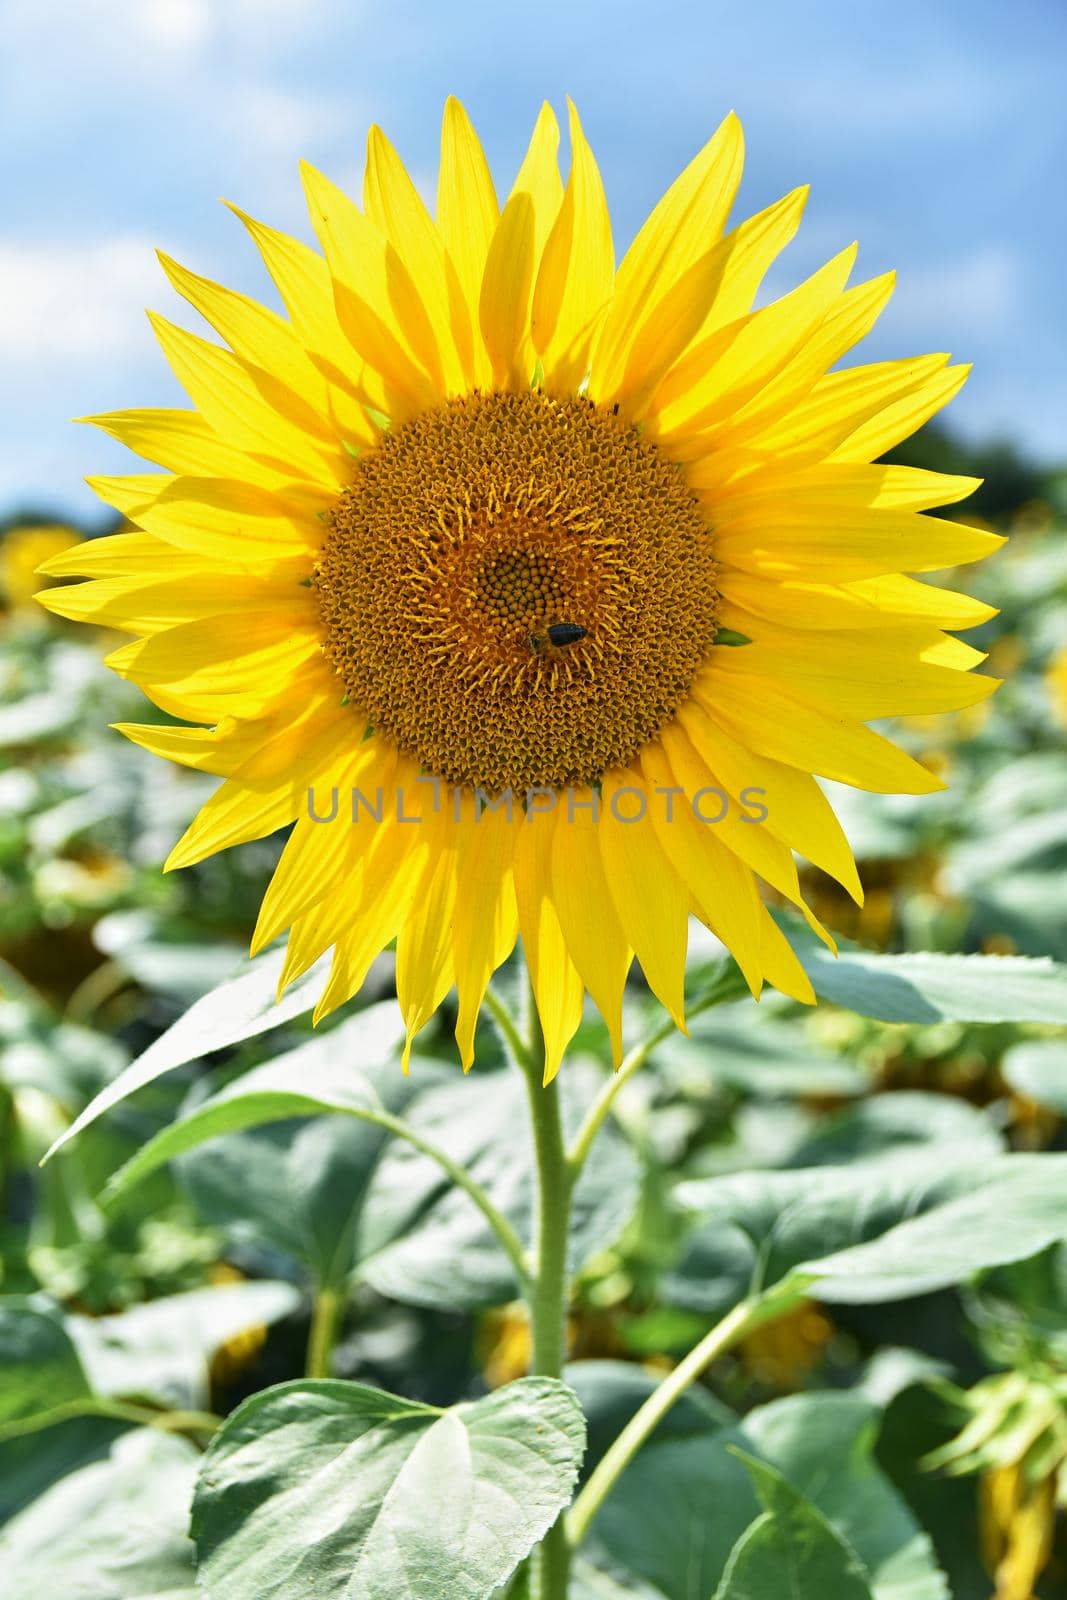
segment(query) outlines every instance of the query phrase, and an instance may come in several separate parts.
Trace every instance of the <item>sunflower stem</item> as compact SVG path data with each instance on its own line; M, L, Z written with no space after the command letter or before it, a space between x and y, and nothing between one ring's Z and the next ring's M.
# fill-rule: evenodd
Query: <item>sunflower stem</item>
M582 1488L567 1518L567 1537L570 1548L575 1549L582 1543L593 1520L624 1471L670 1409L713 1360L726 1351L745 1333L756 1310L757 1302L746 1300L741 1302L713 1327L658 1386L616 1437Z
M525 1073L530 1074L536 1064L531 1054L531 1048L523 1037L520 1029L506 1003L491 986L487 990L485 998L486 1006L502 1038L506 1048L515 1062Z
M559 1378L567 1355L566 1321L569 1292L567 1257L573 1178L567 1160L557 1082L544 1083L544 1040L532 992L529 1005L529 1042L522 1064L526 1079L531 1118L537 1179L535 1272L527 1294L532 1336L531 1374ZM566 1600L570 1559L565 1523L561 1516L531 1557L531 1600Z
M342 1307L341 1296L336 1288L322 1283L314 1295L306 1361L306 1376L313 1379L328 1378L331 1374L331 1358L337 1335Z

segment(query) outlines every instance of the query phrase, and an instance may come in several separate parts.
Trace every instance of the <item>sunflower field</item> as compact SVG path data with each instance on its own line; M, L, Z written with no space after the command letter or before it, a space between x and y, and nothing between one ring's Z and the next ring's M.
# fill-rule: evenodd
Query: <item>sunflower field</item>
M977 449L933 417L967 375L935 355L840 369L893 287L880 279L848 288L850 251L754 312L760 276L800 222L797 195L724 232L741 157L730 119L656 210L617 272L596 164L572 111L572 173L561 180L547 112L501 205L464 112L448 106L436 224L382 134L372 133L362 211L310 168L304 179L322 255L241 214L285 301L284 319L164 259L166 273L230 348L161 323L158 336L194 407L95 419L166 472L99 480L109 519L82 528L18 516L0 534L0 1575L11 1600L1054 1600L1067 1588L1067 483L1006 443Z

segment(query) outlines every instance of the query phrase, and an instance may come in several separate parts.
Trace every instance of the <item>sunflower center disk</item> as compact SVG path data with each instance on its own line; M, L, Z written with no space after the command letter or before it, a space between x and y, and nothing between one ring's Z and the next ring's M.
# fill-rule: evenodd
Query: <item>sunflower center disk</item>
M621 419L580 398L560 402L533 391L522 394L470 395L420 415L360 459L355 478L327 517L327 534L316 576L326 655L360 715L442 780L491 792L595 783L609 767L627 763L676 711L715 636L718 599L711 533L679 469Z

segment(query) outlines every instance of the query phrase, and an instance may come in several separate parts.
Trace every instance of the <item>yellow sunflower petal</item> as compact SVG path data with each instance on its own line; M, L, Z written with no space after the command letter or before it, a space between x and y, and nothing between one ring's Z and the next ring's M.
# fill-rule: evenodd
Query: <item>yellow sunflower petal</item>
M796 866L790 849L759 820L759 808L734 795L718 770L709 767L691 736L699 711L690 700L676 720L661 731L659 746L653 743L644 748L641 760L647 772L653 762L665 792L675 792L676 801L671 814L680 819L680 828L691 831L690 824L706 832L712 830L719 844L797 907L809 920L815 932L829 947L834 948L832 937L810 912L801 893Z
M270 467L235 448L215 432L199 412L179 409L140 409L84 417L77 420L97 427L134 452L174 473L203 477L216 476L248 482L270 488L286 482L288 475L282 469Z
M535 267L535 239L536 217L533 202L528 194L520 193L510 197L491 242L486 263L480 303L480 326L495 382L500 387L521 391L529 386L532 368L529 328L530 306Z
M302 663L318 656L320 648L318 629L310 617L305 626L295 627L292 612L266 610L235 625L232 620L221 626L218 619L197 620L121 646L106 658L108 665L120 675L144 687L163 686L176 696L217 704L220 713L255 717L268 707L276 695L279 682L285 683Z
M176 481L173 474L126 474L118 476L94 476L86 478L87 486L106 504L127 517L135 517L139 510L151 504L162 492Z
M445 382L438 340L428 313L406 268L395 248L338 187L305 162L301 168L309 213L333 277L337 315L350 344L383 385L376 391L395 425L445 396ZM363 373L360 382L367 387L369 374Z
M720 435L734 444L757 441L766 428L784 417L802 399L809 394L813 385L838 360L869 332L892 295L896 275L889 273L845 291L820 324L794 353L772 380L737 413L719 428Z
M947 368L948 355L932 354L905 361L893 361L827 373L817 380L806 397L749 441L754 449L777 463L825 459L861 425L901 400L920 391Z
M742 222L722 239L718 248L723 260L722 274L698 337L705 338L751 311L753 302L768 269L796 234L809 194L808 186L800 186L770 206Z
M560 134L558 123L552 107L546 102L541 106L528 147L512 188L509 198L519 194L528 194L533 202L535 221L535 255L538 261L563 205L564 189L558 165Z
M435 334L437 358L448 395L464 393L474 380L472 327L469 310L458 274L442 238L397 153L380 128L373 126L369 134L363 200L368 218L395 249L409 274Z
M128 513L147 532L182 549L237 565L304 557L309 568L322 538L322 527L312 503L303 508L264 489L219 478L168 478L150 499L143 499L129 508Z
M143 532L129 532L81 541L41 563L37 570L43 574L56 577L88 576L94 578L123 578L140 573L144 582L179 571L203 571L205 564L199 556L189 552L179 552L169 544Z
M967 525L915 513L859 509L810 511L799 501L765 518L737 518L717 531L717 551L725 562L742 570L778 576L831 577L839 583L891 573L937 571L983 559L1004 544L1005 538Z
M839 254L796 289L761 310L727 325L693 346L664 379L656 395L655 433L665 442L699 436L732 417L762 392L815 335L843 288L856 257L855 244Z
M456 271L474 327L478 325L483 275L500 214L493 180L480 141L463 106L452 96L446 102L442 123L441 156L437 196L437 224ZM476 382L487 382L487 373L479 366L474 375Z
M377 434L361 403L362 363L354 360L350 344L341 328L335 308L333 281L324 258L303 243L256 220L236 206L226 203L248 230L279 293L292 324L311 361L328 383L328 406L342 438L361 448L375 443ZM377 399L382 399L381 389L375 389Z
M729 737L721 725L713 723L693 700L682 707L678 720L711 772L718 776L727 794L737 798L740 815L761 820L745 822L745 827L762 828L836 879L860 905L864 896L849 843L829 803L813 776L758 754Z
M303 414L315 431L327 432L328 409L326 387L292 328L279 315L249 298L190 271L163 252L157 252L165 272L174 289L196 309L239 357L268 373L301 400L308 409Z
M295 917L288 937L285 960L278 984L278 996L344 936L360 903L367 861L376 843L387 813L395 817L397 752L387 743L381 750L381 764L373 775L382 792L379 805L376 791L367 797L368 803L348 806L345 826L336 842L340 845L332 890L321 900ZM332 798L315 791L316 815L329 816Z
M396 981L397 997L406 1029L406 1037L402 1058L402 1070L407 1073L414 1038L430 1019L453 984L452 927L457 890L457 842L452 834L446 832L437 847L436 858L409 915L398 933L396 947Z
M244 615L264 608L274 612L291 603L296 623L307 615L307 592L298 587L298 575L290 574L287 581L257 581L246 577L242 585L236 586L232 574L213 572L178 575L163 583L146 583L144 577L103 579L46 591L39 596L39 603L54 614L123 631L148 634L205 617L237 612Z
M831 459L839 461L862 462L871 461L902 441L944 407L962 387L971 371L970 364L946 368L929 378L916 389L892 403L855 429L833 452Z
M928 631L898 630L889 640L828 631L792 634L777 628L771 636L742 649L730 648L715 653L714 666L718 692L728 703L733 685L740 682L757 695L762 685L788 683L791 692L820 709L866 722L885 717L934 714L973 705L988 697L1000 683L922 656L931 647ZM953 660L973 664L973 656L955 654Z
M309 433L284 413L290 405L291 392L237 356L149 312L149 319L175 376L211 426L249 456L288 471L291 476L335 489L343 479L344 453L339 443L334 450L324 438Z
M315 1024L361 989L372 962L399 931L420 894L432 864L431 821L406 822L390 814L378 827L363 870L359 899L349 924L337 943L328 981L312 1017ZM403 758L398 764L397 793L403 797L405 814L421 816L423 800L419 793L411 794L418 766Z
M614 769L603 776L599 835L603 864L618 920L640 964L649 987L684 1032L686 1027L684 983L689 899L687 889L664 854L657 837L651 811L656 799L649 796L643 777L631 770Z
M788 941L765 907L761 907L761 961L766 981L781 992L802 1003L814 1005L817 999L809 978Z
M555 910L571 958L607 1026L612 1045L613 1062L617 1069L622 1059L622 1004L624 987L633 955L614 910L600 851L594 791L578 786L560 801L552 843L551 884Z
M693 694L709 717L739 743L749 743L755 751L785 764L871 792L934 793L946 787L943 782L884 738L864 726L816 709L775 684L755 683L733 678L722 692L718 673L703 673L694 683Z
M208 801L170 853L164 871L194 864L221 850L268 835L292 822L303 807L307 787L337 762L350 741L349 719L329 717L323 726L297 729L279 737L272 746L272 757L276 760L284 749L284 769L274 781L264 780L257 770L258 752L249 757Z
M613 399L622 394L624 375L632 363L633 346L669 319L663 314L663 303L696 264L705 258L720 236L740 180L744 153L742 128L732 113L664 195L638 233L619 266L613 299L597 341L590 394ZM708 310L706 297L692 320L690 337L700 329Z
M685 352L699 342L710 363L716 358L716 347L710 343L712 334L746 314L767 267L797 227L807 192L800 189L721 240L689 267L644 317L628 349L624 372L610 380L598 370L599 356L595 355L588 391L591 397L606 405L617 400L632 419L643 421L647 412L655 413L662 402L662 382Z
M614 254L609 213L597 164L585 138L575 106L569 102L572 159L571 170L560 210L545 244L533 296L532 340L542 363L545 388L551 393L571 392L587 375L590 351L598 320L611 296L614 282Z
M716 837L714 825L701 823L684 797L669 805L665 796L674 789L679 775L664 745L653 743L642 753L642 763L650 786L661 798L651 802L651 815L662 849L699 908L701 917L734 955L754 997L758 998L762 987L762 969L760 960L759 899L750 869Z
M558 168L559 129L552 108L546 104L541 108L528 150L489 246L479 301L480 328L492 363L494 379L499 386L520 391L530 386L536 357L529 330L533 288L544 246L562 204L563 188Z
M226 718L217 728L179 727L155 724L143 725L120 723L111 726L135 744L155 755L184 766L220 776L230 776L277 732L275 726L265 722L237 722Z
M485 811L476 819L472 797L465 795L458 831L457 893L453 934L453 962L459 1009L455 1032L464 1071L468 1071L474 1060L474 1033L490 976L511 952L519 931L513 871L519 816L510 819L504 810ZM442 805L452 803L443 796Z
M862 629L905 625L913 621L928 621L939 627L958 629L976 626L997 614L994 608L970 597L896 573L838 584L798 578L765 576L733 569L723 569L719 576L723 594L755 616L803 629Z
M957 502L971 495L982 481L978 478L940 473L901 466L824 464L794 470L784 469L776 462L774 466L746 477L730 488L716 490L714 497L716 523L722 527L736 518L766 516L789 505L803 504L805 513L817 520L828 509L927 510ZM699 464L687 473L692 487L698 491L703 485Z
M251 946L253 956L270 943L290 924L329 895L343 875L351 842L353 791L358 791L361 817L371 808L380 807L384 817L384 787L395 767L395 754L374 738L351 747L357 733L354 725L340 742L333 759L310 773L301 811L263 898Z
M566 1048L581 1022L584 991L582 981L568 950L552 894L550 864L554 817L535 811L529 814L518 833L514 864L515 886L520 931L544 1039L544 1084L548 1084L557 1075Z

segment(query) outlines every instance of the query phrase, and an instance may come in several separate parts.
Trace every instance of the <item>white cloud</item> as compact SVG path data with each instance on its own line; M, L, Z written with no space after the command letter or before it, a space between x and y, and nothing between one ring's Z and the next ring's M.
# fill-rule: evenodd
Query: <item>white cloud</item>
M23 362L36 370L53 365L61 367L144 347L144 305L160 299L161 277L152 242L135 234L79 245L0 240L0 280L5 286L0 302L0 358L10 369Z
M130 19L133 27L151 41L171 50L195 51L204 45L213 32L213 21L210 6L203 0L140 0Z

